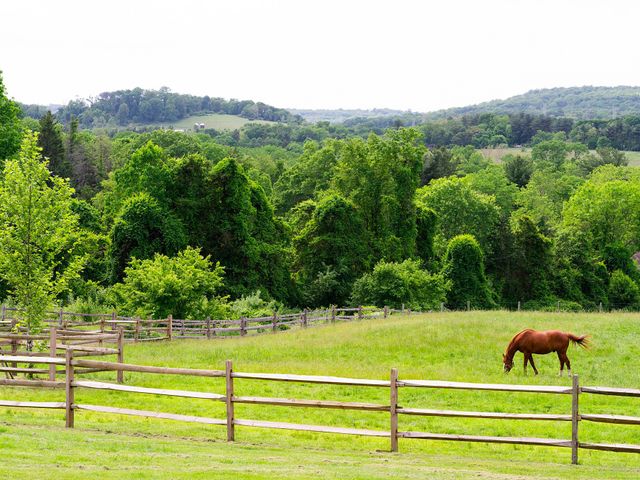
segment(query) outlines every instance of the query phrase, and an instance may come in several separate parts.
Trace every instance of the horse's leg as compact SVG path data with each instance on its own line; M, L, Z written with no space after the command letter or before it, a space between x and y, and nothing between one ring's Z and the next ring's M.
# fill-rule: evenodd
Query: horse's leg
M556 352L559 360L560 366L559 376L562 376L563 371L565 362L563 353L559 350Z
M524 361L524 373L526 376L527 364L529 359L529 355L531 354L523 353Z
M538 371L534 363L533 357L532 354L529 354L529 361L534 371L535 375L538 375Z
M567 367L568 375L571 376L571 366L570 361L567 355L566 354L566 350L563 354L564 363L565 363Z

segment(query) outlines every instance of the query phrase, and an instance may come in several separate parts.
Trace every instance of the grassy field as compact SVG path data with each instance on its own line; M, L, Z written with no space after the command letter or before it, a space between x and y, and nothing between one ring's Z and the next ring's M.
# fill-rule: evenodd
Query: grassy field
M443 442L400 439L400 454L388 454L389 440L237 427L235 444L226 444L224 427L182 423L78 411L75 430L65 430L62 411L1 409L0 414L0 446L5 454L0 466L0 478L24 477L84 478L95 472L102 478L338 478L342 479L379 478L638 478L640 472L639 455L580 451L580 466L570 466L570 449ZM400 378L544 385L569 385L571 379L557 376L558 363L556 355L536 356L540 376L522 373L522 355L516 356L516 366L509 376L502 373L501 356L511 336L523 328L554 328L592 335L593 348L588 351L571 347L568 354L582 385L637 387L640 383L639 359L640 314L553 314L545 313L473 312L436 314L364 321L227 341L177 341L170 343L127 345L125 360L132 363L222 369L225 359L233 359L235 371L333 375L385 379L392 367L398 367ZM570 413L569 396L495 392L468 392L401 388L399 401L404 407L543 413ZM401 416L399 430L466 434L570 438L569 422L542 422ZM388 430L389 420L386 413L236 405L236 418L266 420ZM237 379L236 395L378 402L388 403L388 389L279 383ZM224 405L218 402L80 389L75 402L224 418ZM127 384L224 393L221 379L160 376L131 373L125 376ZM581 441L640 444L640 427L581 423ZM580 411L640 416L640 400L582 395ZM63 400L65 393L1 387L0 399ZM113 379L114 373L100 373L94 378Z
M502 157L508 154L529 154L531 149L529 148L485 148L480 150L484 156L489 158L496 163L501 163ZM640 166L640 152L632 151L626 151L624 152L629 160L629 166Z
M239 129L249 122L256 123L270 124L274 122L260 120L252 121L242 117L234 115L218 114L209 114L205 115L193 116L173 122L168 122L163 125L167 126L171 126L176 129L193 130L194 123L204 123L206 129L227 130L232 130Z

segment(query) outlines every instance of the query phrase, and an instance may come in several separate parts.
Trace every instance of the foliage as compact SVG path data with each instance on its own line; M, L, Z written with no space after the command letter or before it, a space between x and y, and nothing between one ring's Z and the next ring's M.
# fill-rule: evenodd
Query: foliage
M229 303L229 306L232 318L237 319L242 317L249 318L259 318L272 316L274 312L278 310L277 303L273 300L268 301L262 298L262 293L259 289L253 293L248 295L244 295L237 299Z
M81 247L82 233L78 224L78 216L72 211L73 191L66 180L51 175L37 145L37 134L27 133L24 137L18 158L6 160L0 182L0 274L9 285L11 294L18 306L25 311L25 326L32 332L40 331L47 308L68 288L69 282L77 277L87 259L86 255L77 254Z
M469 186L468 182L463 179L452 177L433 180L429 185L418 190L418 198L425 206L434 210L438 219L437 232L435 238L436 253L440 255L444 252L447 242L456 236L462 234L473 234L485 252L491 252L494 232L499 220L500 212L495 202L495 198L478 192Z
M529 157L521 155L515 155L507 154L502 159L506 175L509 180L520 187L526 186L530 179L533 172L533 163Z
M434 239L436 234L438 218L434 210L430 209L419 203L416 206L416 226L417 230L416 243L416 254L422 261L423 265L428 265L434 262L436 259L434 248Z
M309 306L334 304L341 305L349 298L353 282L365 271L369 263L370 252L368 242L368 236L361 216L352 203L337 195L332 195L321 200L304 229L293 240L296 254L294 265L297 280L302 289ZM322 295L314 292L314 290L323 291Z
M56 121L50 111L40 118L39 125L38 146L42 149L42 154L44 158L48 160L48 169L55 175L66 178L70 178L71 174L71 166L66 157L60 126Z
M447 296L447 304L450 308L459 309L467 308L467 302L474 308L486 309L494 307L495 303L485 275L483 254L479 244L472 235L465 234L456 236L449 241L443 262L442 276L450 283L450 290Z
M114 222L110 234L110 246L108 254L111 264L111 281L116 282L122 280L126 267L133 258L140 260L149 259L158 253L172 256L186 246L186 235L181 224L177 218L165 209L152 197L145 193L141 193L128 198Z
M208 316L222 319L227 311L226 298L218 296L223 286L224 269L219 263L213 264L209 256L203 257L198 249L188 247L172 258L158 253L151 259L142 260L134 259L126 269L123 281L112 288L112 294L119 311L125 314L156 318L165 318L170 314L179 319L202 319Z
M355 282L351 298L351 302L358 305L369 304L380 307L387 306L398 309L404 306L414 310L424 311L439 308L440 304L445 301L446 296L449 285L441 275L433 275L421 269L419 261L411 260L406 260L401 263L387 262L383 261L378 262L371 273L366 273Z
M609 300L612 308L619 309L638 306L640 302L640 289L637 284L630 277L620 270L615 270L611 275L609 286Z
M11 157L19 151L21 147L22 129L19 119L20 110L16 103L9 99L6 94L1 71L0 72L0 161Z

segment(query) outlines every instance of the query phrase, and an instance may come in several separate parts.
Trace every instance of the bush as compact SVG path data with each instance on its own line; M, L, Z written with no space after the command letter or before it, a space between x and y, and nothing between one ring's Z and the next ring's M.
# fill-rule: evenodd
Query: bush
M630 277L620 270L616 270L612 273L609 285L609 300L611 308L618 309L633 307L637 306L640 302L640 292L638 286Z
M272 300L268 301L261 297L262 293L258 290L251 295L244 295L230 303L230 307L232 318L238 319L242 317L251 318L257 318L271 316L274 311L278 310L276 302Z
M151 316L155 318L164 318L171 314L176 318L185 319L202 319L208 316L215 318L226 318L229 313L225 297L216 296L223 287L223 267L217 263L214 267L208 256L203 258L198 249L188 247L171 258L158 253L150 260L133 260L125 270L125 277L122 283L114 285L112 291L118 310L130 315Z
M381 261L375 266L373 272L365 274L355 282L352 295L352 303L357 304L371 304L381 307L385 305L394 308L401 308L403 304L407 307L416 310L426 310L438 308L441 302L444 302L449 285L441 275L433 275L424 270L420 269L420 262L416 260L406 260L401 263L397 263Z

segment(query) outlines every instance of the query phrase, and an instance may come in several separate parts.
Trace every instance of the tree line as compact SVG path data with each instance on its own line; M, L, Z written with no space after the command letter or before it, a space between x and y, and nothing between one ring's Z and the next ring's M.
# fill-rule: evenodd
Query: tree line
M638 307L640 274L631 256L640 249L640 175L617 149L603 145L594 152L582 143L570 141L563 131L538 137L529 154L509 155L497 166L471 145L427 148L421 128L392 128L381 134L304 141L299 148L285 149L278 146L236 147L217 142L213 136L160 130L141 134L125 133L110 138L79 129L74 120L66 128L48 113L35 125L20 119L18 107L5 96L0 87L0 155L4 167L0 179L0 271L2 296L21 304L36 303L35 316L55 302L83 310L117 309L126 314L161 316L169 312L187 318L256 315L274 308L326 306L330 304L368 304L425 309L438 307L442 301L451 308L496 308L522 303L523 308L593 308L601 304L618 308Z

